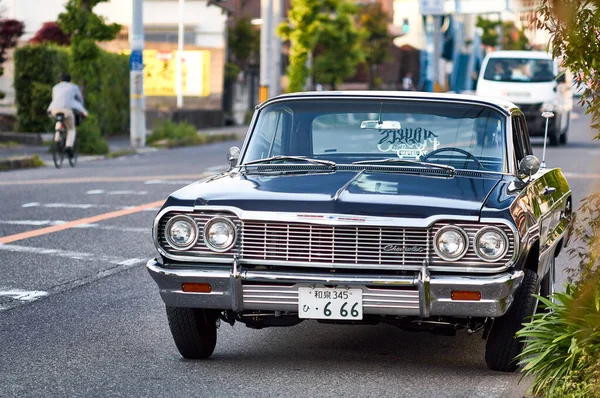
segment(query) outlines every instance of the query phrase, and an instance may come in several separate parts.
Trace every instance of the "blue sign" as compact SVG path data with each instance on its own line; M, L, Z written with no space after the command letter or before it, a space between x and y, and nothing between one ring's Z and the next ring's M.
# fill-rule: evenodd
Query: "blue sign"
M143 71L144 66L143 63L143 51L141 50L132 50L132 51L130 55L130 61L129 66L131 71Z

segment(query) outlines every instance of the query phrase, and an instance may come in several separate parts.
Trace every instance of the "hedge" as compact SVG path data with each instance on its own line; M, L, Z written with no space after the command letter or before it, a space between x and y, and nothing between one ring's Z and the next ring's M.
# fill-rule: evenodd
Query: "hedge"
M47 132L52 130L52 123L46 114L46 110L51 100L51 89L60 79L61 73L69 71L69 51L65 48L52 45L27 45L16 50L14 58L15 66L15 78L14 85L16 92L17 118L16 132ZM95 116L95 124L102 136L129 132L129 69L127 56L99 50L99 56L89 68L89 76L73 76L74 83L85 81L84 93L86 109Z
M45 112L50 103L52 86L57 83L60 74L68 69L68 55L65 49L52 46L36 45L18 48L15 52L14 57L15 70L14 77L14 86L16 93L17 115L16 132L46 132L52 130L52 122Z

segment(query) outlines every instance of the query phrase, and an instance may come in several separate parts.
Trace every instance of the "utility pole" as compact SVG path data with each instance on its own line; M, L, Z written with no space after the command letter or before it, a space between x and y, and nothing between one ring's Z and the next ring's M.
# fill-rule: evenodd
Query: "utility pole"
M179 0L179 12L178 35L178 48L176 58L176 86L177 104L177 108L183 108L183 75L183 68L182 61L184 46L184 6L185 0Z
M442 86L440 79L441 70L440 69L440 63L442 51L442 15L434 15L434 38L433 61L433 71L434 75L433 80L434 84L433 91L435 92L441 90Z
M261 10L261 15L260 48L260 79L259 102L263 102L270 97L271 84L273 71L271 69L273 66L273 47L272 49L273 39L272 35L273 31L273 0L260 0Z
M271 90L270 96L273 97L281 94L281 86L280 82L281 78L281 73L282 45L281 38L278 37L276 33L277 28L282 20L282 0L273 0L273 12L270 39L272 40L272 54L271 58L272 62L271 71Z
M145 146L146 142L145 100L144 96L143 73L144 28L143 25L143 0L132 0L132 18L130 38L130 45L131 49L130 60L130 145L136 148Z

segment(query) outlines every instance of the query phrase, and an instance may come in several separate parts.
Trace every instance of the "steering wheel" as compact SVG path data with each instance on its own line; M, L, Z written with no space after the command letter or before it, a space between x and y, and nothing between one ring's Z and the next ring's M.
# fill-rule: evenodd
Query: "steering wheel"
M445 148L440 148L429 153L422 157L421 156L421 161L426 161L432 156L445 151L458 152L464 154L466 157L471 159L477 164L478 168L485 168L485 167L478 158L469 152L460 148L452 147L447 147Z

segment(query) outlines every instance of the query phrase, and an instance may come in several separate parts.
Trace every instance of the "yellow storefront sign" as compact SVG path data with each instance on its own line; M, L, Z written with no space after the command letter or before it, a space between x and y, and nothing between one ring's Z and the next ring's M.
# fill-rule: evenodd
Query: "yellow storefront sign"
M144 78L144 94L147 96L176 96L176 59L177 51L143 50ZM184 96L208 96L210 93L210 51L196 50L198 51L182 51L182 87Z

